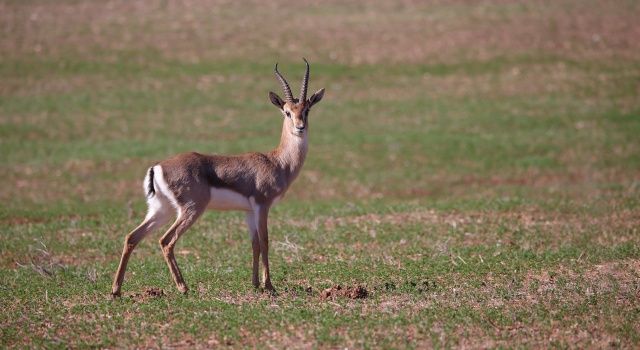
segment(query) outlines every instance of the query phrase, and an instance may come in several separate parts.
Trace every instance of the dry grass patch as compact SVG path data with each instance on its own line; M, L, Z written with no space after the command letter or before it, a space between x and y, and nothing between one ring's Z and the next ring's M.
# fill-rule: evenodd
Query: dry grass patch
M610 212L596 216L587 216L582 214L559 213L555 214L531 208L527 210L502 212L440 212L433 210L421 210L384 214L369 214L353 216L343 216L339 217L325 216L316 217L311 221L301 221L289 219L282 221L277 219L273 221L274 227L284 227L288 225L315 230L321 228L327 231L335 231L335 229L353 226L361 232L372 233L379 225L388 225L400 228L417 224L421 224L427 227L441 227L464 233L462 241L455 241L455 245L471 246L491 243L495 236L498 227L502 227L507 233L522 230L541 232L546 232L557 237L557 244L562 244L563 240L572 239L589 229L603 230L605 234L599 237L599 244L618 244L634 240L634 233L640 225L640 214L636 210L628 209ZM575 232L571 235L562 238L561 232ZM615 236L606 234L606 232L617 232ZM509 241L509 235L500 238ZM482 233L475 232L482 227Z
M365 287L360 285L354 286L343 287L340 285L336 285L329 288L325 289L321 292L320 297L322 300L335 299L339 297L344 297L350 299L364 299L368 297L369 293Z
M570 344L589 347L630 346L629 339L621 338L610 322L620 322L617 327L627 322L624 315L609 314L593 315L589 309L596 308L598 303L611 303L611 307L627 310L639 307L640 289L637 282L640 275L640 261L635 258L622 261L606 262L583 270L561 266L547 270L526 272L522 282L516 282L509 276L495 276L490 274L484 277L480 288L464 283L462 278L453 278L454 282L444 282L438 289L416 295L382 293L378 299L362 310L367 314L408 312L417 316L434 308L457 309L470 308L480 313L480 319L469 324L459 325L449 332L445 332L442 325L433 324L431 331L441 343L470 348L504 346L515 343L535 347L547 347L556 344ZM544 310L550 314L545 322L540 318L526 322L518 321L521 316L516 316L531 310ZM579 310L583 308L587 309L570 316L571 312L557 320L555 315L567 314L564 310ZM503 316L496 319L492 311L496 311ZM636 324L633 329L640 331Z
M291 3L279 1L257 2L250 5L224 1L214 2L195 0L172 5L157 1L123 2L119 1L74 3L61 2L5 3L0 10L4 34L0 47L13 55L29 53L59 55L68 50L90 56L96 51L114 52L139 48L151 48L164 56L189 61L208 59L229 59L279 53L287 57L299 57L304 54L315 53L327 59L352 64L390 62L396 63L445 61L462 53L469 57L482 59L506 52L524 52L540 50L574 56L637 58L640 27L635 19L639 10L634 4L621 6L605 1L598 1L587 6L577 1L565 1L552 4L540 3L512 4L484 3L384 3ZM316 29L312 31L292 30L303 27Z

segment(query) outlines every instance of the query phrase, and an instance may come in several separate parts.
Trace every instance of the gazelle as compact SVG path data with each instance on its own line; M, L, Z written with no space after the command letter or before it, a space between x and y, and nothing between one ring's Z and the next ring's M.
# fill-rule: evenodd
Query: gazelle
M309 76L309 63L304 59L306 66L299 99L294 98L288 83L275 66L275 74L284 91L285 100L272 92L268 93L270 100L282 113L284 118L279 146L267 153L249 153L238 155L205 155L193 152L182 154L160 162L148 169L143 185L147 197L148 211L142 223L126 236L123 252L112 286L112 296L119 296L128 260L136 245L146 236L169 221L175 211L177 218L173 224L159 240L163 254L177 288L185 294L188 290L174 256L174 248L179 238L207 209L220 210L237 210L246 212L246 222L251 240L253 253L252 284L257 288L261 287L258 274L260 256L262 257L264 289L275 292L270 278L268 253L269 247L267 220L271 206L283 196L302 168L308 150L308 119L310 108L323 99L324 89L317 91L307 99L307 91Z

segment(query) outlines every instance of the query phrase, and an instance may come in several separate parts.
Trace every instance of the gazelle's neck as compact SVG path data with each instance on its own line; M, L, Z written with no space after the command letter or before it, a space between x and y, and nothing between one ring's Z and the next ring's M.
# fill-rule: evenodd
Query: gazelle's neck
M300 171L305 160L308 148L308 130L301 136L293 135L288 124L285 119L282 130L280 143L277 148L272 152L273 156L282 170L286 173L290 181L293 181Z

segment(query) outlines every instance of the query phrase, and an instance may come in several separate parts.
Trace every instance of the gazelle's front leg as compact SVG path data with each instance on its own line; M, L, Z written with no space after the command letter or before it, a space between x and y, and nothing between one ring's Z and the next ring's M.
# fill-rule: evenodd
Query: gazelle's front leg
M252 246L253 257L252 283L255 288L259 288L260 284L259 277L259 265L260 249L257 224L257 219L258 215L252 211L248 211L246 214L246 221Z
M263 267L263 272L264 288L269 291L274 292L276 291L272 284L270 278L269 262L268 253L269 248L268 227L267 222L269 210L269 206L259 206L258 213L258 232L260 251L262 257Z

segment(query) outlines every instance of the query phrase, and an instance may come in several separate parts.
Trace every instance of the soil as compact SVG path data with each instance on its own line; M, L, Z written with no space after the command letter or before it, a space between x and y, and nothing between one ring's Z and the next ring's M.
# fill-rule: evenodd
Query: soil
M340 285L335 285L326 289L321 292L320 297L323 300L331 299L335 299L339 297L345 297L351 299L364 299L368 297L369 293L365 287L359 285L348 287L343 287Z

